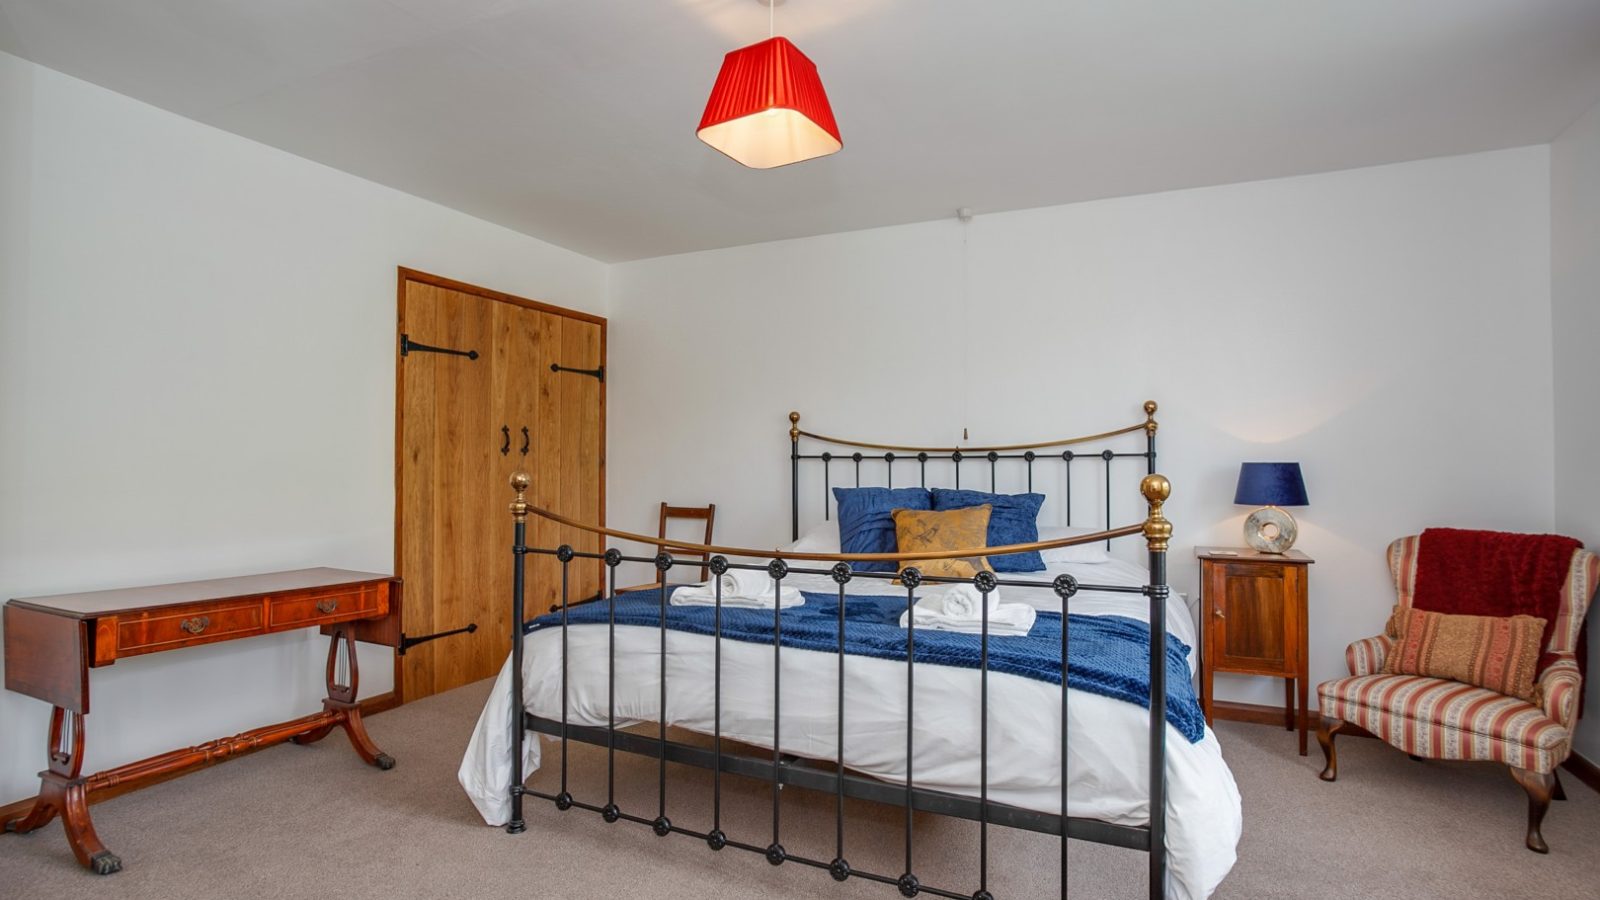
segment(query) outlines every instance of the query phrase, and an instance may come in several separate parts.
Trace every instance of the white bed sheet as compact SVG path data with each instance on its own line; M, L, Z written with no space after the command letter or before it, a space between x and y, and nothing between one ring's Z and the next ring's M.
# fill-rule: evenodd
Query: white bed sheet
M1188 900L1207 898L1232 867L1242 826L1240 797L1213 731L1194 745L1168 724L1168 897ZM1148 823L1148 712L1144 707L1073 689L1069 694L1069 814L1133 826ZM991 671L989 795L993 800L1050 813L1060 812L1059 685ZM979 673L975 670L928 664L917 667L914 776L918 786L975 796L978 792ZM845 765L889 782L904 781L905 677L904 662L850 655L846 665ZM785 646L783 653L781 749L796 755L832 761L836 753L837 655ZM501 825L509 819L511 712L509 658L474 730L457 777L487 823ZM770 645L724 640L722 726L725 737L764 747L772 744L773 649ZM713 731L713 637L670 630L667 635L668 723L707 734ZM617 626L616 716L619 722L659 721L659 630L653 627ZM606 628L595 626L570 627L569 722L603 727L607 721ZM524 707L537 716L560 718L560 629L545 629L524 638ZM1045 571L1012 576L1046 581L1067 573L1085 583L1139 585L1146 583L1146 570L1123 561L1093 565L1054 564ZM1148 602L1143 596L1082 591L1069 603L1073 614L1119 615L1148 622ZM1167 608L1168 630L1193 647L1195 628L1183 599L1174 592ZM1061 602L1050 590L1003 587L1001 599L1059 612ZM838 591L827 576L790 576L784 584L815 591ZM848 586L852 594L882 594L899 589L862 578ZM525 774L539 766L541 741L524 741Z

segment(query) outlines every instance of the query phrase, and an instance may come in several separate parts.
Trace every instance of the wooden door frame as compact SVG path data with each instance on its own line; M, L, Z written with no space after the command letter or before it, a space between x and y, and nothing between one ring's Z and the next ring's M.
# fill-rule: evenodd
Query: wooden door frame
M598 315L525 298L401 266L397 270L397 323L394 339L396 348L405 329L404 310L407 284L413 282L594 324L600 328L600 365L604 366L607 355L608 319ZM395 418L394 521L393 554L395 574L402 578L400 599L396 604L394 633L397 641L404 628L404 592L401 558L403 526L404 408L404 382L402 357L396 349L395 362ZM599 526L606 525L606 438L607 434L606 383L602 378L599 385ZM393 661L395 706L405 702L401 656L396 651Z

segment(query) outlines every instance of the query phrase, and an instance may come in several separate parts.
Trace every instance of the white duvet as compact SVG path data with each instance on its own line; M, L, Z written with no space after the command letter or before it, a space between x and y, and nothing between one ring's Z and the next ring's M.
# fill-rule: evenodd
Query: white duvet
M1168 897L1197 900L1209 896L1232 867L1242 824L1239 793L1212 731L1194 745L1168 724L1167 844L1169 864ZM1069 691L1069 815L1135 826L1148 823L1148 710L1140 706L1077 690ZM1060 812L1060 686L1017 676L990 672L990 799L1049 813ZM979 674L976 670L920 663L916 674L915 779L918 786L976 796L978 789ZM905 662L852 655L846 658L845 765L889 782L904 781L905 721ZM783 647L781 750L799 756L830 760L836 755L836 654ZM475 728L457 777L486 822L496 826L509 820L511 704L508 659ZM774 651L770 645L723 640L723 736L770 748ZM667 636L668 723L707 734L713 731L713 638L670 630ZM618 722L659 721L659 629L617 626L616 718ZM571 626L569 722L603 726L607 723L607 628L599 626ZM538 716L560 718L561 630L548 628L525 637L524 708ZM1091 565L1061 564L1015 577L1047 581L1068 572L1084 583L1145 585L1146 570L1121 561ZM1069 602L1073 614L1119 615L1148 622L1148 602L1142 596L1082 591ZM1048 589L1002 588L1003 600L1059 612L1060 600ZM1194 647L1194 628L1182 599L1174 593L1167 611L1168 631ZM838 586L825 576L789 576L784 585L835 593ZM880 595L895 589L864 578L849 586L850 593ZM525 740L525 774L539 766L541 743Z

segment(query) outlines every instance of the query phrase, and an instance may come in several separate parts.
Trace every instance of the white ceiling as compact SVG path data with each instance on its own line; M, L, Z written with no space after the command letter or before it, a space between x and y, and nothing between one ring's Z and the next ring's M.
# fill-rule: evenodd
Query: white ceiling
M1547 142L1600 97L1600 0L791 0L777 8L778 27L818 63L845 139L842 153L780 170L747 171L699 142L693 134L723 52L766 37L766 8L753 0L0 0L0 49L211 124L608 261L946 217L959 205L989 212Z

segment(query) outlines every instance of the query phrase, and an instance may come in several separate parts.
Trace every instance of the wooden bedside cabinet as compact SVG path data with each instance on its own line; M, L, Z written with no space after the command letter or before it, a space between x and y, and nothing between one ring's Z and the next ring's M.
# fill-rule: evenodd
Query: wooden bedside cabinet
M1209 724L1213 713L1213 675L1218 672L1269 676L1285 679L1285 724L1289 730L1299 729L1299 755L1307 755L1306 711L1309 675L1307 610L1309 556L1292 549L1283 554L1267 554L1244 548L1198 547L1195 553L1200 562L1202 652L1200 689L1202 706Z

